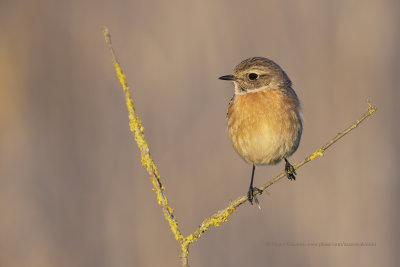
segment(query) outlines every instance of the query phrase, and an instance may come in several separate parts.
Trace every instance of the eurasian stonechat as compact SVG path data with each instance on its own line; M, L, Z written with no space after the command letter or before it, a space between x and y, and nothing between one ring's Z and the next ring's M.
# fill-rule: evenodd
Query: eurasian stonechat
M292 86L291 80L278 64L269 59L261 57L254 57L245 60L235 67L233 74L220 77L218 79L233 81L235 88L235 93L228 106L228 130L234 149L245 161L252 164L252 172L248 196L248 200L253 204L253 199L257 202L253 191L261 191L253 185L254 174L256 165L273 165L285 159L285 170L287 177L291 180L295 180L295 169L287 160L298 148L302 133L302 114L300 102Z

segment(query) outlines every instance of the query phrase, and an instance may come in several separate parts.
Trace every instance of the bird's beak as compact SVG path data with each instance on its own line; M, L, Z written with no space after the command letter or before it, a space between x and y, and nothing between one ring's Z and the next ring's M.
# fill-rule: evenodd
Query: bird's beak
M219 77L220 80L224 80L235 81L237 78L235 76L231 75L227 75Z

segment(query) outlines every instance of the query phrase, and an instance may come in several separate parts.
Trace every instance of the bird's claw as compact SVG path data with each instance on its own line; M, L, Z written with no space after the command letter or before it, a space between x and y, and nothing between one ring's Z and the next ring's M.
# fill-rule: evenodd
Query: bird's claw
M296 180L295 174L296 175L295 169L289 162L286 158L284 158L286 163L285 165L285 169L286 175L289 180Z
M257 192L258 194L262 194L263 191L258 188L254 187L250 187L248 192L247 194L248 200L251 204L252 206L253 202L253 199L255 203L259 206L259 204L256 194L257 196Z

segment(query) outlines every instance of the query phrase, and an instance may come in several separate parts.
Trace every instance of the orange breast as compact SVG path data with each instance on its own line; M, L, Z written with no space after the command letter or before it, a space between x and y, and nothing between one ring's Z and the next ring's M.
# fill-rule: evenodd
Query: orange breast
M302 126L300 104L296 96L289 91L273 90L266 90L264 91L235 95L231 101L228 108L228 128L232 143L236 151L246 162L256 164L274 164L294 153L298 146L302 131Z

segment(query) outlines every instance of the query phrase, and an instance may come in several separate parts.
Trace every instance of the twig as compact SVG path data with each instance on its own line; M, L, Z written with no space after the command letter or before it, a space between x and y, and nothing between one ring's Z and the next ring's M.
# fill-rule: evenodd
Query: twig
M153 185L153 190L156 194L158 203L162 208L165 218L168 222L176 240L178 241L181 247L181 251L180 255L182 266L189 266L188 261L189 245L195 241L212 226L218 227L222 223L227 221L227 219L237 208L248 200L247 196L241 196L230 202L226 208L217 212L204 220L198 228L192 233L185 238L181 233L176 219L164 193L165 188L162 183L155 164L149 152L149 148L144 135L144 129L138 116L134 108L129 88L126 81L126 77L123 73L121 68L117 60L111 44L111 37L107 28L104 28L104 35L105 41L110 51L112 58L112 62L119 80L123 88L124 93L129 116L129 121L130 129L141 152L141 161L150 176L151 181ZM319 157L323 156L325 151L336 142L348 133L354 129L367 118L377 111L368 100L368 109L360 118L347 128L338 134L328 142L302 161L293 165L296 170L305 164ZM262 191L256 193L259 194L267 188L285 176L285 172L282 173L258 188Z
M141 152L141 159L142 164L146 169L149 175L153 185L153 190L157 195L158 204L162 207L164 216L169 223L172 232L179 243L182 243L184 239L179 229L178 223L173 213L173 209L169 205L167 198L163 192L165 189L162 183L155 164L151 156L150 155L148 145L145 139L144 129L138 116L135 111L129 88L126 81L126 77L123 73L117 60L111 42L111 37L108 28L104 28L104 35L105 41L110 51L112 58L112 62L119 80L123 88L125 95L126 104L129 115L129 123L131 132L134 134L134 138Z
M228 216L232 214L237 208L248 200L247 196L241 196L230 202L228 206L224 209L216 213L210 217L205 219L199 227L190 235L185 240L187 243L191 243L195 241L213 224L216 228L223 222L227 221ZM362 122L376 111L376 107L373 107L371 103L367 99L368 108L366 112L356 121L351 125L341 132L340 131L337 135L324 145L318 149L312 154L304 159L304 160L293 165L296 170L305 164L319 157L323 156L325 151L340 139L353 130ZM283 172L277 176L261 186L259 188L262 192L255 191L255 194L259 195L260 194L273 184L280 180L281 178L286 177L286 173Z

